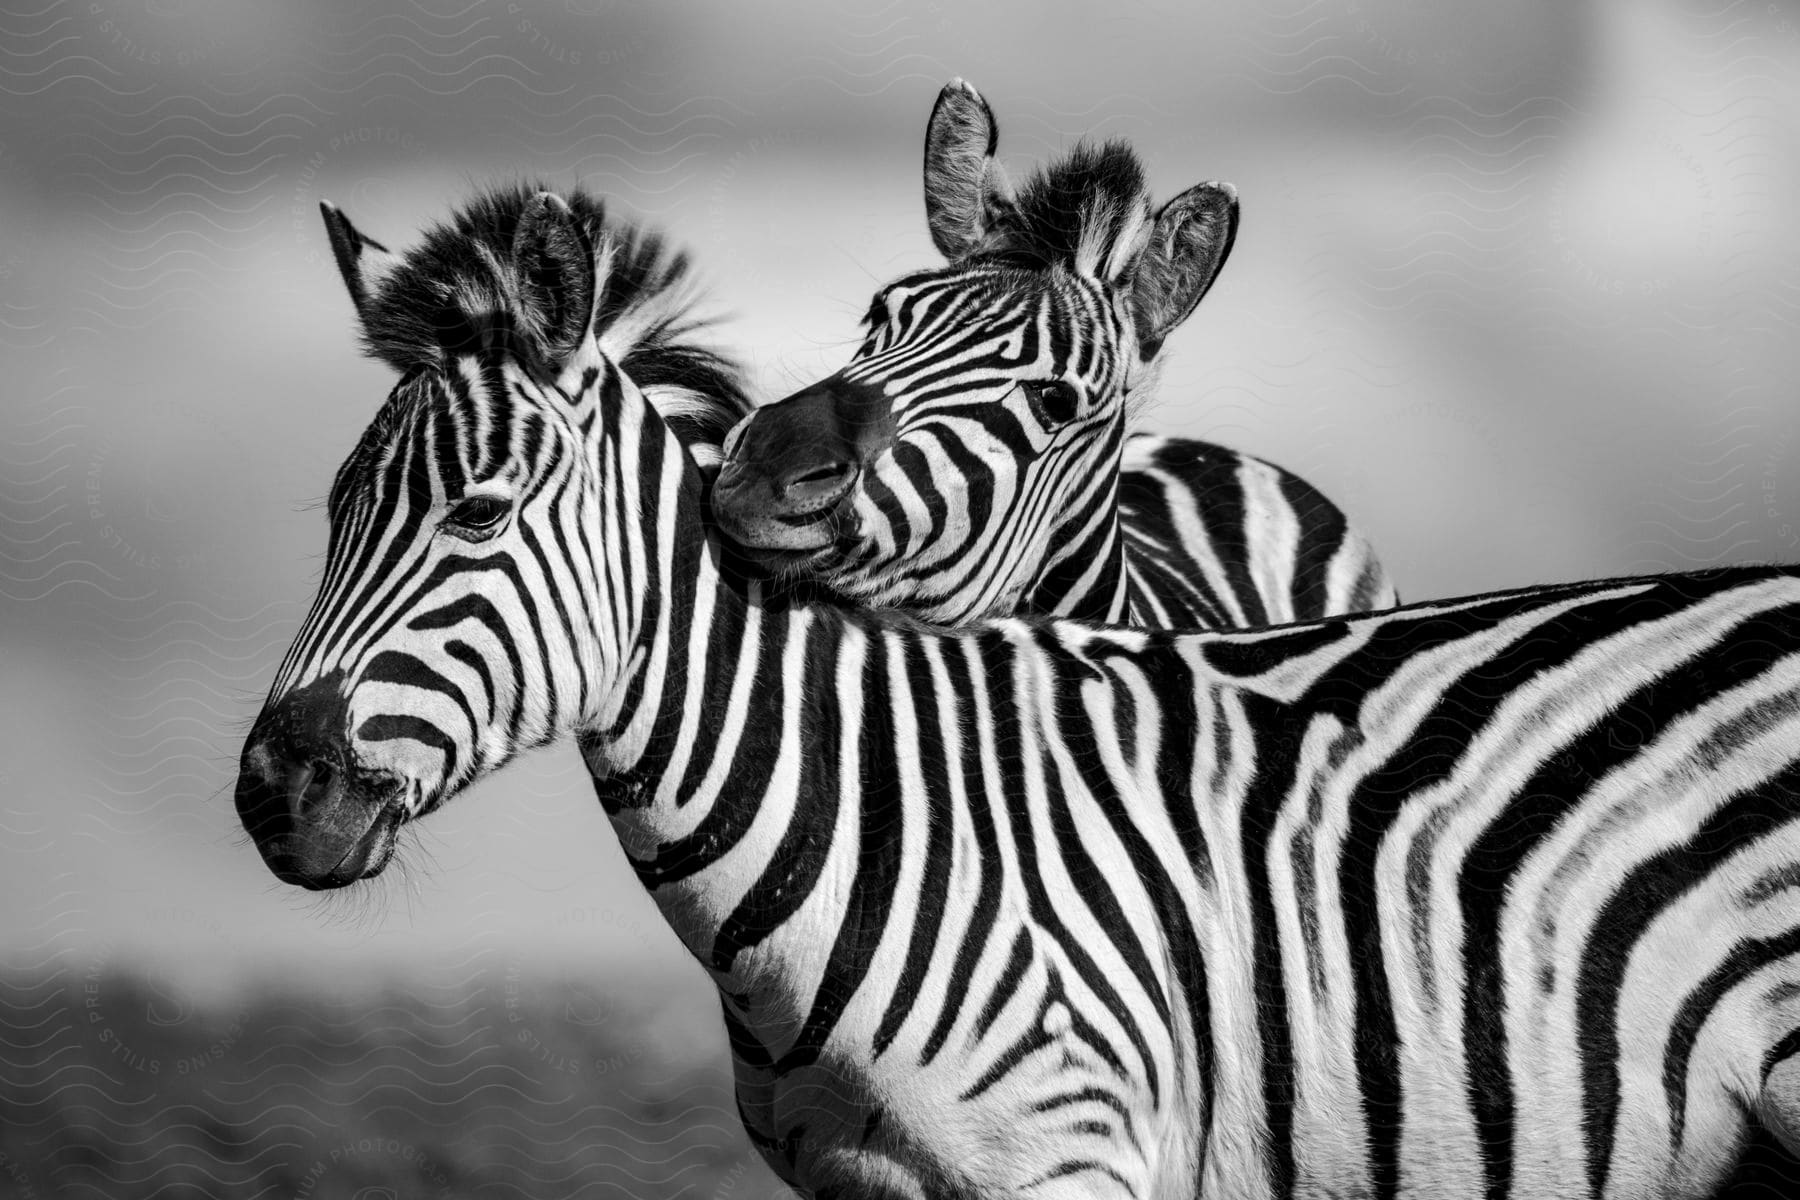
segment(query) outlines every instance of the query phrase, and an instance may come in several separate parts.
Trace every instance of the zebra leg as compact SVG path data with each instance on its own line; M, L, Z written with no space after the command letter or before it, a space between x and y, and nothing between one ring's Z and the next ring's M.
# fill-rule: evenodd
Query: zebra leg
M1767 1130L1792 1154L1800 1157L1800 1028L1789 1033L1766 1057L1762 1083L1756 1107L1758 1116Z

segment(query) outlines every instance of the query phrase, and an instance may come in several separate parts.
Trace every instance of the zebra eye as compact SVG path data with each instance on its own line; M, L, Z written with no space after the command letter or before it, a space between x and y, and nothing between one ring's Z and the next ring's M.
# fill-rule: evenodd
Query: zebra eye
M508 511L508 506L500 499L490 496L475 496L465 498L454 505L444 520L454 531L464 535L486 535L494 531Z
M1079 408L1080 394L1074 386L1064 381L1054 380L1027 381L1020 384L1037 419L1047 427L1057 427L1074 420Z

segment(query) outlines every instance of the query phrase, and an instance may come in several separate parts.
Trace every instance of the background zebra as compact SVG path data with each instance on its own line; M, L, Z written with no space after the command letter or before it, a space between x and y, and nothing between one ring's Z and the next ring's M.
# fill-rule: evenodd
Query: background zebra
M1366 540L1321 492L1275 465L1205 441L1126 433L1154 392L1165 339L1197 306L1229 254L1237 225L1237 196L1227 184L1199 184L1154 213L1138 159L1124 142L1078 147L1014 192L995 154L998 132L988 103L960 79L942 89L928 125L924 169L926 212L933 239L950 266L905 276L875 294L858 354L840 372L756 412L735 431L713 501L719 523L736 541L782 572L818 580L863 604L901 606L940 623L1018 611L1165 627L1234 628L1393 606L1395 591Z
M382 870L398 830L522 749L574 732L639 880L721 990L745 1123L776 1170L814 1196L1701 1195L1723 1175L1751 1110L1800 1141L1800 822L1800 575L1762 568L1532 589L1258 632L1178 635L1008 620L937 632L902 617L771 601L722 569L692 457L590 330L613 240L554 196L501 193L426 240L509 250L409 257L382 275L362 270L367 243L333 218L346 278L373 339L388 311L432 337L386 345L407 369L333 484L325 581L243 750L237 800L242 821L277 877L310 888L336 887Z

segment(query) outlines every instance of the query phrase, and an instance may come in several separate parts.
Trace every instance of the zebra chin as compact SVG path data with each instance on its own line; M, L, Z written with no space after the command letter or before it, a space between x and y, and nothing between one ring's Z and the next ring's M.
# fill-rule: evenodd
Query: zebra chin
M715 510L717 527L725 534L731 548L743 560L771 578L785 580L815 580L832 574L827 568L836 566L843 554L839 541L838 522L830 513L805 524L792 524L771 520L736 520L724 510Z
M715 502L713 511L717 525L739 548L760 559L802 559L814 556L832 547L839 538L842 521L836 508L827 508L796 516L762 514Z

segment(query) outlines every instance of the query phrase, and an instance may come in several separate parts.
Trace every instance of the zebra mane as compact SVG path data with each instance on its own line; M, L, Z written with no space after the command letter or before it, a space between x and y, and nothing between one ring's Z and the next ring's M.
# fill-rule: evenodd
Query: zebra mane
M1110 277L1146 244L1154 223L1154 214L1141 160L1126 140L1114 138L1099 144L1079 141L1063 157L1035 171L1023 184L978 251L958 265L986 264L1041 271L1059 263L1095 277ZM1157 393L1163 361L1158 354L1129 381L1123 407L1127 429L1137 428Z
M1151 202L1141 163L1135 151L1121 138L1098 144L1080 142L1052 164L1038 169L1028 178L990 232L984 245L967 262L987 261L1043 270L1059 262L1098 275L1122 261L1117 255L1134 252L1147 236L1152 222Z
M599 264L593 330L603 350L640 386L676 434L705 466L715 462L725 434L752 406L740 367L701 337L714 323L699 312L699 294L686 253L669 247L659 233L607 214L605 201L579 188L560 193L595 249ZM519 280L510 266L514 233L530 199L545 187L520 183L490 188L459 207L447 221L435 225L384 274L365 306L362 325L366 350L403 372L443 362L446 353L466 349L475 330L532 326L516 299L531 282Z

